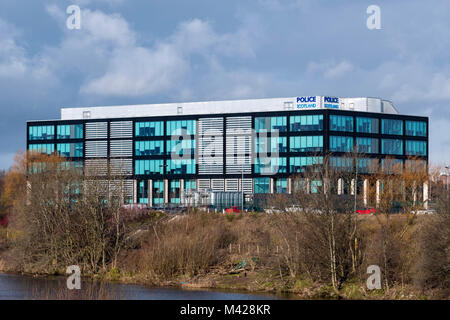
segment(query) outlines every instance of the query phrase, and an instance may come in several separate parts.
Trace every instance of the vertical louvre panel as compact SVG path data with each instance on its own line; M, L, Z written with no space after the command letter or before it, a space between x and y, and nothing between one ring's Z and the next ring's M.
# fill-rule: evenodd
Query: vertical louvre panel
M85 128L86 126L86 139L106 139L107 137L107 122L95 122L91 123L86 123Z
M132 140L111 140L110 143L110 156L113 157L131 157L133 151Z
M111 122L110 125L110 137L113 138L132 138L133 134L133 122L131 121L118 121L116 122Z
M224 191L224 179L212 179L211 181L211 185L212 191Z
M198 179L197 182L198 187L198 191L205 191L205 190L210 188L211 187L209 179Z
M198 144L199 166L199 174L223 174L223 118L203 118L198 120Z
M132 175L132 159L111 159L110 162L110 169L111 175Z
M107 157L107 141L87 141L86 144L86 157L88 158L92 158Z
M245 174L251 174L252 141L252 120L250 116L244 117L228 117L226 120L226 174L240 174L243 170Z
M237 192L239 188L239 179L226 179L225 182L225 191L228 192Z

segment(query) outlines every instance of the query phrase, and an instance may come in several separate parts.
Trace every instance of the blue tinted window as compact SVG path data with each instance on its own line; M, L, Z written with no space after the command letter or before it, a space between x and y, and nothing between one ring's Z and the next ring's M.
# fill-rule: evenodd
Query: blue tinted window
M154 205L164 204L164 181L162 180L153 180L152 196L153 204Z
M176 154L180 156L187 155L194 155L195 153L195 140L168 140L167 143L167 154L172 154L170 153Z
M423 121L405 121L405 135L412 136L418 136L425 137L427 133L427 123Z
M62 143L58 144L57 145L57 151L59 155L66 157L83 157L83 143Z
M392 174L395 173L401 173L403 169L403 160L397 159L382 159L381 162L381 166L384 173Z
M137 186L137 195L138 203L148 204L149 203L148 190L148 180L139 180Z
M176 120L174 121L167 121L167 134L168 136L173 135L195 135L196 133L196 121L194 120Z
M286 132L287 130L287 118L285 117L256 117L255 120L255 131L257 132L270 131L274 131L278 130L280 132Z
M323 150L323 136L293 136L291 137L290 138L290 151L293 152L319 152Z
M181 184L180 180L171 180L170 183L169 191L169 195L170 203L179 204L180 202L180 198Z
M136 122L135 125L135 136L140 137L144 137L163 136L164 134L164 126L163 121L149 121L145 122Z
M161 155L163 155L163 151L164 141L156 140L154 141L136 141L135 144L135 155L138 156Z
M167 174L195 174L196 172L195 159L181 159L177 160L168 160Z
M257 193L270 193L270 178L266 177L262 177L264 178L255 178L254 181L254 192Z
M341 171L349 171L353 169L353 159L349 157L330 157L329 163L330 167L336 170Z
M353 132L353 117L349 116L334 115L330 115L330 130L333 131Z
M261 136L256 138L255 143L255 147L256 151L258 154L267 153L272 153L287 152L287 141L286 137L263 137Z
M76 124L74 125L58 125L57 128L57 139L82 139L83 137L83 124Z
M29 126L29 140L33 141L34 140L53 140L55 137L54 127L53 125L49 125L47 126Z
M297 173L304 172L308 169L323 163L323 157L291 157L290 160L290 173Z
M375 134L379 133L379 120L375 118L357 117L356 119L357 123L356 127L356 131L360 133L370 133Z
M135 174L138 175L146 175L159 174L163 174L163 160L136 160L135 163Z
M29 146L29 150L33 152L50 155L54 153L55 150L54 145L55 144L30 144Z
M353 150L353 139L352 137L338 136L330 136L330 151L341 152L352 152Z
M379 153L378 139L368 138L363 138L359 137L356 139L357 151L357 152L362 153Z
M275 189L276 193L287 193L287 179L285 178L280 178L276 180L275 185Z
M406 140L405 143L405 153L406 155L417 156L426 156L427 154L427 143L424 141L418 141Z
M309 131L322 131L323 129L323 115L302 115L300 116L291 116L290 119L290 131L294 132Z
M286 173L287 171L286 158L270 157L272 158L256 158L255 171L255 173L264 174Z
M363 173L369 174L370 173L376 173L378 170L378 161L377 159L365 158L360 158L356 161L358 161L358 172Z
M403 122L402 120L388 119L382 119L382 134L401 135L403 135Z
M397 155L403 155L403 141L399 139L382 139L382 152L380 152L384 154Z

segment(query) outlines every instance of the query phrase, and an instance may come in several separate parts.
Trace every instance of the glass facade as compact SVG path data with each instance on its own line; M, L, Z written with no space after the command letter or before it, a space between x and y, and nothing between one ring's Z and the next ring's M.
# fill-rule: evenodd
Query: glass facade
M382 159L381 162L382 171L387 174L401 173L403 169L403 160L399 159Z
M256 132L273 131L286 132L287 130L287 118L285 117L256 117L255 120L255 130Z
M367 174L376 173L378 170L378 159L364 158L360 158L357 160L358 166L358 172Z
M356 132L361 133L365 133L378 134L379 132L379 120L375 118L360 117L356 117Z
M270 193L270 178L266 177L261 177L263 178L255 178L254 181L254 192L258 194L263 193Z
M410 121L406 120L405 123L405 135L410 136L415 136L426 137L427 133L427 123L423 121Z
M403 120L389 119L382 119L382 134L399 135L403 135Z
M287 152L287 141L286 137L257 137L255 140L255 149L258 154L263 153L272 153Z
M323 131L323 115L305 115L301 116L291 116L290 119L290 131L292 132L311 131Z
M255 173L262 174L267 174L286 173L287 171L286 158L284 157L272 157L268 158L256 158L255 169Z
M167 154L176 154L180 156L187 155L192 155L192 157L195 153L195 140L167 140Z
M170 203L175 204L179 204L180 202L181 183L180 180L171 180L170 182L169 193L169 197Z
M137 197L138 203L147 204L149 203L148 190L148 180L139 180L137 184Z
M291 136L290 139L290 151L293 152L319 152L323 151L323 136Z
M145 122L136 122L135 125L135 136L138 137L146 137L163 136L164 134L164 122L162 121L149 121Z
M83 143L60 143L58 144L57 145L57 151L59 155L66 157L83 157Z
M157 160L135 160L135 174L138 175L146 175L159 174L163 174L163 166L164 162L161 158Z
M427 144L425 141L421 141L405 140L405 153L406 155L417 156L426 156L427 154Z
M356 140L356 144L357 152L360 153L379 153L379 150L378 139L370 138L365 138L357 137Z
M83 124L77 124L73 125L58 125L57 128L57 139L61 140L66 139L83 139Z
M46 126L30 126L28 130L29 130L29 139L30 141L41 140L53 140L55 137L55 129L53 125L48 125Z
M164 204L164 181L162 180L153 180L152 191L152 199L153 205L159 205Z
M287 193L287 179L285 178L280 178L276 180L275 185L275 192L278 193Z
M393 155L403 155L403 140L397 139L383 139L381 140L382 148L381 152L382 154Z
M160 140L152 140L150 141L135 141L135 155L138 156L164 155L164 141Z
M311 156L307 157L290 157L290 173L297 173L304 172L309 168L311 168L316 165L324 163L323 162L323 157L314 157Z
M348 157L330 157L330 167L333 168L338 171L349 171L353 169L353 159Z
M195 174L196 172L195 159L181 159L177 160L168 160L167 164L168 164L167 170L166 173L169 174Z
M330 136L330 151L335 152L352 152L353 150L353 139L352 137L342 136Z
M50 155L54 153L55 149L55 148L54 144L30 144L29 146L29 150L33 152Z
M331 115L330 116L330 130L332 131L353 132L353 117L351 116Z
M177 120L175 121L167 121L167 134L168 136L175 135L195 135L196 133L196 121L194 120Z

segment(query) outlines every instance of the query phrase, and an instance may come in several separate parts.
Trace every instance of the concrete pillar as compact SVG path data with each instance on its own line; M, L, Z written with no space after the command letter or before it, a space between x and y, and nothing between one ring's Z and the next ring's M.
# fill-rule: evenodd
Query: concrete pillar
M164 179L164 203L167 204L169 203L169 183L168 179Z
M184 183L184 179L180 179L180 205L186 204L185 203L185 196Z
M382 181L378 180L376 182L376 206L378 207L380 203L380 196L381 182Z
M355 179L352 179L351 182L351 195L355 195L355 192L357 192L356 182Z
M368 197L369 187L369 183L368 179L364 179L363 184L363 198L364 206L367 206L368 204Z
M413 188L412 193L414 207L417 203L417 183L415 180L413 183Z
M288 194L292 194L292 180L293 179L289 178L287 180L287 186Z
M344 186L344 182L342 178L339 178L337 183L338 183L337 189L337 193L338 195L342 195L343 193Z
M148 181L148 202L150 206L153 206L153 184L151 179L149 180Z
M428 203L429 201L429 185L428 181L425 181L423 185L423 193L424 209L428 209L429 205Z
M325 178L323 182L323 191L325 195L327 195L329 191L330 179L326 178Z
M274 179L272 178L270 178L269 186L270 190L270 194L274 194L274 188L275 190L274 185Z
M306 193L309 194L311 193L311 183L310 179L306 179Z
M133 180L133 202L135 205L138 201L137 200L137 195L138 187L137 180Z

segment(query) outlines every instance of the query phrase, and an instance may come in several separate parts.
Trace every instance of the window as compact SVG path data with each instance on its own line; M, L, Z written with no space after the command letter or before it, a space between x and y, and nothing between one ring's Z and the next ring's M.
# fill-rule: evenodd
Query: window
M322 181L320 180L312 180L311 183L311 193L314 194L318 193L319 192L321 187L322 187Z
M164 181L162 180L153 180L152 197L152 202L153 205L164 204Z
M323 115L304 115L300 116L291 116L290 119L290 131L294 132L309 131L323 131Z
M287 118L285 117L256 117L255 120L255 132L273 131L286 132L287 130Z
M262 177L264 178L255 178L254 181L254 189L255 193L270 193L270 178L266 177Z
M173 121L167 121L167 131L166 133L168 136L173 135L195 135L196 133L196 121L194 120L177 120Z
M330 167L338 171L349 171L353 170L353 159L349 157L330 157Z
M187 155L194 155L195 153L195 140L168 140L167 143L167 154L172 154L170 153L176 154L180 156Z
M403 141L399 139L382 139L382 154L399 155L403 155Z
M313 167L323 163L323 157L291 157L290 160L290 173L297 173L304 172L309 169Z
M287 141L286 137L257 137L255 141L255 147L256 153L261 154L272 153L287 152Z
M412 136L418 136L425 137L427 133L427 123L423 121L405 121L405 135Z
M190 190L191 191L196 191L196 180L194 179L184 179L184 184L185 182L184 189L186 192Z
M73 125L58 125L57 128L57 139L83 139L83 124L77 124Z
M353 117L349 116L331 115L330 116L330 130L332 131L353 132Z
M180 180L171 180L170 182L169 195L170 203L179 204L180 202L180 189L181 191L180 184L181 186Z
M167 174L174 174L172 175L181 174L195 174L196 172L195 159L180 159L178 160L168 160Z
M424 141L418 141L406 140L405 143L405 153L406 155L417 156L426 156L427 154L427 143Z
M290 139L290 151L293 152L318 152L323 151L323 136L291 136Z
M138 203L142 203L147 204L149 203L148 190L148 180L141 180L139 181L138 182L137 195Z
M255 173L264 174L287 173L286 158L281 158L273 157L271 158L256 158L255 171Z
M330 136L330 151L339 152L352 152L353 150L353 138L351 137L337 136Z
M54 145L55 144L30 144L29 146L29 150L33 152L50 155L54 153L55 150Z
M72 157L83 157L83 143L64 143L60 144L57 144L57 151L59 155L69 158Z
M156 141L136 141L135 144L135 155L138 156L162 155L163 155L163 151L164 141L158 140L154 140Z
M29 129L29 139L30 141L39 140L53 140L55 137L54 126L52 125L50 126L30 126Z
M163 136L164 134L164 126L163 121L155 121L151 122L136 122L135 125L135 136L138 137L144 137Z
M375 118L357 117L356 120L356 131L359 133L370 133L375 134L379 133L379 120Z
M378 160L376 159L364 158L360 158L356 161L358 161L358 172L361 173L369 174L370 173L376 173L378 169Z
M287 193L287 179L285 178L279 178L281 179L277 179L275 185L276 193Z
M405 161L405 167L406 167L408 171L416 172L425 171L427 166L427 164L425 160L418 160L412 159L414 160L409 159Z
M387 119L382 119L382 134L401 135L403 135L403 121L401 120Z
M384 173L392 174L397 173L401 173L403 169L403 160L397 159L382 159L381 162L382 169Z
M378 139L369 138L365 138L357 137L356 140L357 152L362 153L379 153Z
M135 160L135 174L138 175L146 175L159 174L163 174L163 161L162 159L160 160Z

